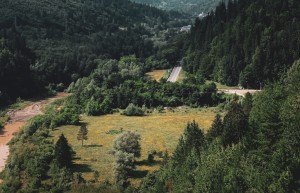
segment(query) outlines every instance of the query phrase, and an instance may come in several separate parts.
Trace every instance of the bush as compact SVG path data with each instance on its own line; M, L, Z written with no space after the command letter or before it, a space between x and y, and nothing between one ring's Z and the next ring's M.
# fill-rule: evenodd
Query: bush
M127 107L123 113L123 115L130 116L143 116L145 113L143 109L139 107L134 105L135 104L130 103Z
M0 133L2 131L4 127L3 125L4 124L0 122Z

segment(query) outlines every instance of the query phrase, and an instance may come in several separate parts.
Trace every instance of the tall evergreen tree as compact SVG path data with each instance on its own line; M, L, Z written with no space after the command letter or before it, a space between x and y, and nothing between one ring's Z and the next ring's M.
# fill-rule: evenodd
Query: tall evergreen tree
M72 150L67 140L63 134L61 134L58 140L55 145L55 152L54 156L57 163L60 167L65 167L70 168L72 164L72 156L73 158Z
M178 144L174 153L174 158L175 162L180 163L181 163L185 160L187 156L192 150L196 152L195 153L199 155L201 150L203 147L205 143L205 137L203 131L199 128L198 124L194 121L192 123L188 123L184 132L180 139Z
M243 99L242 103L242 107L243 111L247 117L249 117L251 109L252 109L252 95L248 92L247 92L244 99Z
M218 114L216 115L211 127L207 133L207 135L208 139L213 140L213 139L222 135L223 129L224 127L223 126L222 119L220 114Z
M227 114L225 115L224 120L224 130L222 134L222 141L224 146L230 145L230 144L234 143L238 143L245 135L247 131L248 127L248 123L247 118L242 109L240 105L236 102L232 102L229 110Z

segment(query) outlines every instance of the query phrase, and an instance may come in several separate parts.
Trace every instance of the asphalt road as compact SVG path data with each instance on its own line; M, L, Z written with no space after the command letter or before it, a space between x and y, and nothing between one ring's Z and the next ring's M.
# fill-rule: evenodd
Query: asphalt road
M168 79L166 80L169 82L176 82L180 73L182 69L182 67L174 67Z

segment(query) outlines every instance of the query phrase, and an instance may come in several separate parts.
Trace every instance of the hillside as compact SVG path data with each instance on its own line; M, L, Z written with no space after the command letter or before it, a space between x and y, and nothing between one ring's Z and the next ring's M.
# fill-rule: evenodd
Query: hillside
M222 0L131 0L138 3L151 5L164 10L173 10L185 12L190 14L197 15L203 12L205 13L209 12L215 8L221 1Z
M150 31L145 29L152 29L154 32L166 27L168 21L176 20L176 18L167 13L154 8L129 2L125 0L82 1L76 0L71 1L27 0L12 0L14 1L5 0L0 2L1 10L0 25L3 32L14 25L17 30L26 40L28 45L38 56L36 63L32 66L35 71L44 73L47 78L46 82L68 82L80 75L88 75L93 65L93 60L98 57L113 58L118 58L124 55L135 54L139 57L149 56L153 52L151 41L145 37L151 36Z
M57 1L43 0L4 0L0 2L0 37L3 41L10 42L14 37L18 37L18 41L13 41L5 47L11 47L9 52L23 53L22 60L13 60L10 65L6 64L6 56L2 55L3 60L0 64L1 71L8 77L14 77L14 70L8 71L4 69L21 66L24 63L22 71L42 87L46 85L50 84L49 89L56 89L56 84L61 83L66 86L71 82L82 76L87 76L98 65L93 61L98 58L112 58L117 59L124 55L135 54L137 57L144 58L152 54L154 50L152 42L150 38L156 33L168 27L173 27L177 25L181 26L181 15L177 13L172 14L147 6L134 3L124 0L104 0L100 1L90 0L83 1L77 0ZM23 81L17 81L18 87L11 85L12 80L8 79L0 74L0 92L9 96L5 98L26 97L30 95L31 91L18 92L18 89L13 93L5 88L26 88L33 83L28 84L29 80L21 75L20 80L24 80L24 84L18 84ZM17 50L22 46L28 50L24 53ZM17 47L10 46L17 42ZM5 50L4 43L0 50ZM2 85L3 81L6 85Z
M238 1L229 1L228 6L224 3L220 4L213 13L201 20L197 20L192 28L190 38L191 43L186 54L184 69L188 72L198 74L210 79L229 85L241 85L246 88L259 88L269 82L273 82L279 79L289 68L295 60L299 59L300 55L300 13L299 15L300 5L299 1L294 0L288 1L277 0L267 1L259 0L253 1L242 0Z

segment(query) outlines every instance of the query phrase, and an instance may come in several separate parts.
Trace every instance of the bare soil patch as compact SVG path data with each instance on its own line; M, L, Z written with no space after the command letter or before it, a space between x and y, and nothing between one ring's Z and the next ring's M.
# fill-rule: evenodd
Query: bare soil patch
M247 89L220 89L218 90L227 94L236 94L240 96L245 96L246 94L246 93L250 92L248 93L253 94L262 90Z
M58 99L68 96L68 93L58 93L56 96L52 97L46 99L31 103L31 104L23 109L19 110L9 110L7 114L10 117L9 122L6 123L3 129L0 133L0 172L4 169L5 165L5 162L9 154L9 148L8 144L10 141L19 130L25 125L26 121L33 117L37 115L43 114L42 110L45 105ZM1 184L1 179L0 182Z

